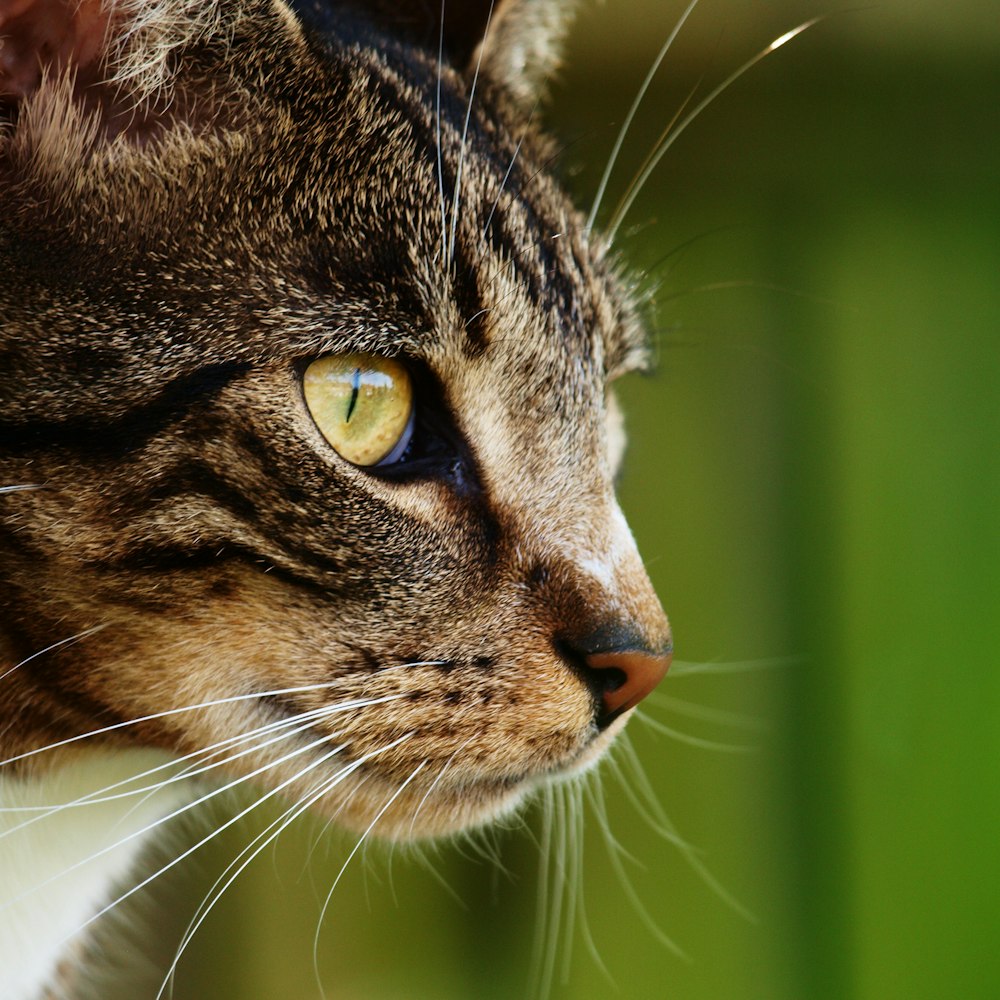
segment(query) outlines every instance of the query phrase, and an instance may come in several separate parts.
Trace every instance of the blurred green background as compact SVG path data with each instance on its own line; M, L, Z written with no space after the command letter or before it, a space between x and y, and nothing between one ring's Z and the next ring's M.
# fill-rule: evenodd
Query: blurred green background
M651 316L659 357L655 378L632 377L624 388L632 439L621 498L676 631L679 664L629 731L656 797L697 858L753 918L725 901L632 801L637 776L603 772L610 828L621 847L609 852L592 808L586 817L582 883L589 930L558 944L552 998L766 1000L994 998L1000 996L1000 516L1000 17L995 0L887 0L872 8L833 15L758 65L705 112L667 155L630 214L618 244L646 287L659 286ZM476 844L441 849L423 862L375 847L353 862L335 894L319 940L319 969L331 999L529 998L539 862L537 815L529 832L515 830L495 838L505 870L478 856ZM352 842L310 828L287 835L234 888L195 942L177 980L177 1000L318 998L311 951L319 907ZM582 10L549 118L569 141L559 165L582 204L589 205L617 129L644 74L684 6L674 0L612 0ZM648 94L613 177L601 216L606 221L644 155L694 85L706 89L783 32L832 7L807 0L702 0ZM178 927L217 872L247 841L244 830L160 892L175 901Z

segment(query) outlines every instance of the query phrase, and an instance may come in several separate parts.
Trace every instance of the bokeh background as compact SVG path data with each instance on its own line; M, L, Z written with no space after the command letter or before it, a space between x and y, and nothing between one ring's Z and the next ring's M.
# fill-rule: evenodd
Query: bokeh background
M659 369L622 385L632 436L621 497L677 633L678 666L629 730L653 791L692 854L666 839L626 760L603 776L609 826L619 846L609 849L592 807L584 823L582 887L588 927L551 944L553 999L904 1000L1000 997L1000 147L1000 17L995 0L888 0L855 12L811 0L701 0L650 90L615 171L600 217L607 220L649 148L696 83L703 93L781 33L818 14L830 17L756 66L685 131L638 198L617 243L645 289L657 288L651 312ZM478 842L443 848L421 860L374 847L355 858L335 892L319 941L317 967L331 999L424 1000L533 997L540 822L495 838L503 868L481 856ZM304 1000L318 997L312 945L320 905L353 843L310 826L288 834L230 892L192 946L175 985L177 1000ZM570 143L558 164L581 203L589 206L617 129L641 80L684 6L679 0L611 0L582 10L549 118ZM158 926L167 945L216 874L247 840L243 830L159 890L178 926Z

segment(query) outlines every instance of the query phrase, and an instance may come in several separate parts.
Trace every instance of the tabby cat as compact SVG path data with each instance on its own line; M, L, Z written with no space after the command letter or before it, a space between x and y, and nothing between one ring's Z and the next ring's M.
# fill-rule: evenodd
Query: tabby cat
M613 492L624 437L611 383L646 359L637 311L613 259L547 172L554 148L536 126L535 107L554 68L568 13L564 0L211 0L0 0L0 830L0 997L74 996L76 954L150 830L196 795L185 776L215 776L225 786L246 782L382 838L418 838L454 832L510 812L540 785L592 766L669 667L671 636Z

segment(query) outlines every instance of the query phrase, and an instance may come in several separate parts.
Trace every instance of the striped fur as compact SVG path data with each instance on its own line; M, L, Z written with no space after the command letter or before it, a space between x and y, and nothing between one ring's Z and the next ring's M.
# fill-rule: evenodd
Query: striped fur
M63 758L40 747L122 723L84 742L97 753L120 745L185 754L307 712L312 722L292 741L255 747L227 770L306 797L332 764L296 778L303 761L282 762L290 747L342 743L344 761L365 761L314 803L346 825L392 836L436 835L491 820L551 776L585 767L600 755L623 722L599 728L595 693L567 648L598 634L653 652L669 647L669 629L612 493L619 429L607 383L643 360L642 334L621 278L545 168L551 149L529 104L554 60L565 4L536 0L499 4L484 35L489 5L469 4L466 21L448 30L439 64L439 24L414 21L423 5L306 4L132 0L80 6L67 43L40 74L6 79L0 157L0 749L10 781L32 782ZM405 357L417 384L418 422L411 459L377 474L345 464L316 431L301 399L302 366L325 353L357 350ZM1 0L0 35L27 66L24 1ZM95 36L106 48L82 62Z

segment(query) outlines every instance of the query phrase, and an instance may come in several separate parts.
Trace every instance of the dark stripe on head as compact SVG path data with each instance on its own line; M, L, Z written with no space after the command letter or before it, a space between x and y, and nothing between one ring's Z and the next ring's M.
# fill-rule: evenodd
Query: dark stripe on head
M138 450L173 425L189 416L193 408L210 403L230 384L249 370L250 365L243 362L229 362L209 366L171 381L149 401L131 407L110 420L104 420L90 412L60 421L41 419L0 422L0 447L9 452L20 453L47 448L57 450L74 449L102 457L113 457ZM99 401L94 408L100 410Z
M119 724L125 721L123 716L91 693L74 686L74 679L86 681L87 673L81 675L73 653L68 653L63 647L51 649L39 656L37 646L11 615L4 619L5 636L15 649L19 659L18 672L31 679L36 688L46 692L51 703L90 725L95 722L102 727ZM32 632L36 633L38 629L33 627ZM46 626L51 630L56 626Z
M141 573L145 576L161 573L196 573L205 569L220 568L232 563L242 564L258 573L266 573L276 577L293 586L325 598L343 595L350 591L352 581L343 581L340 586L331 585L331 575L336 578L337 572L331 568L323 577L310 575L308 566L292 566L284 565L242 544L229 541L204 542L194 546L164 541L143 543L132 547L128 552L112 557L89 562L86 568L99 572L119 573L125 571Z
M454 256L452 289L459 312L464 324L465 337L463 349L467 357L474 358L482 356L488 347L489 325L487 321L487 311L483 305L483 298L479 285L479 270L475 263L470 260L464 241L457 238Z

